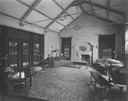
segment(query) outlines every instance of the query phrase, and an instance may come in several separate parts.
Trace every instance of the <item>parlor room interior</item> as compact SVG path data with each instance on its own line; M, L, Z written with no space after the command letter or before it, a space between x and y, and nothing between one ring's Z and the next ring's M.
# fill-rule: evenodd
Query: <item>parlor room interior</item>
M128 95L127 85L128 63L128 32L127 28L128 20L128 0L0 0L0 80L0 101L127 101Z

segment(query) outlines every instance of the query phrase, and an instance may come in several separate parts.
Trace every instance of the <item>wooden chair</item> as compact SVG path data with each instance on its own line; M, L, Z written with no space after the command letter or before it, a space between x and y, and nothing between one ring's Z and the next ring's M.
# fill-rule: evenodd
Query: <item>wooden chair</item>
M113 87L100 73L96 71L90 71L91 74L90 79L90 83L94 88L96 92L99 96L101 98L105 97L103 95L103 92L107 97L108 95L108 90L112 87Z
M16 80L12 79L14 80L9 80L7 81L8 85L8 87L9 93L8 91L9 95L12 94L10 95L15 95L16 92L14 92L14 88L17 86L22 86L21 90L23 91L21 92L24 92L26 87L26 79L14 79ZM19 88L18 90L20 90Z
M109 76L109 82L112 83L117 84L115 85L119 86L120 90L124 88L125 86L126 88L127 82L127 75L122 73L119 72L121 71L113 71L113 68L115 67L111 66L107 66L107 68Z
M54 58L49 56L49 54L47 58L48 59L40 59L39 57L39 66L40 66L44 69L46 64L47 65L49 66L47 67L51 67L49 68L54 67ZM40 58L41 55L43 54L39 55Z

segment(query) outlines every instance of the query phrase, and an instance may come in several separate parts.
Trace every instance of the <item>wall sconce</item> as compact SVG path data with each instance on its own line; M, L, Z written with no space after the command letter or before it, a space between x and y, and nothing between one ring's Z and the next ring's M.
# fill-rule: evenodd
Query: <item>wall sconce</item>
M92 45L93 47L98 48L98 45Z
M75 32L76 31L80 30L81 27L79 25L75 25L74 28Z
M98 45L95 45L96 48L98 48Z

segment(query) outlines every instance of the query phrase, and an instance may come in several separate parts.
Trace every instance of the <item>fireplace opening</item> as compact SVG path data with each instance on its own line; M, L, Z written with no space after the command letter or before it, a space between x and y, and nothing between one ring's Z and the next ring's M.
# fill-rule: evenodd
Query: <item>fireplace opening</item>
M82 54L81 57L81 61L85 62L90 63L90 55L88 55Z

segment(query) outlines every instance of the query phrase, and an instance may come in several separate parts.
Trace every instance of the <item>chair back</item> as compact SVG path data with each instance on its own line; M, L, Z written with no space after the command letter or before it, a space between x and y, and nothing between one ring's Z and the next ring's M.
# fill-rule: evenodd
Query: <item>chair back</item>
M108 73L110 77L111 77L113 82L115 83L113 84L117 84L126 85L127 83L127 78L126 80L127 76L126 75L121 73L118 71L113 71L114 66L107 66Z

